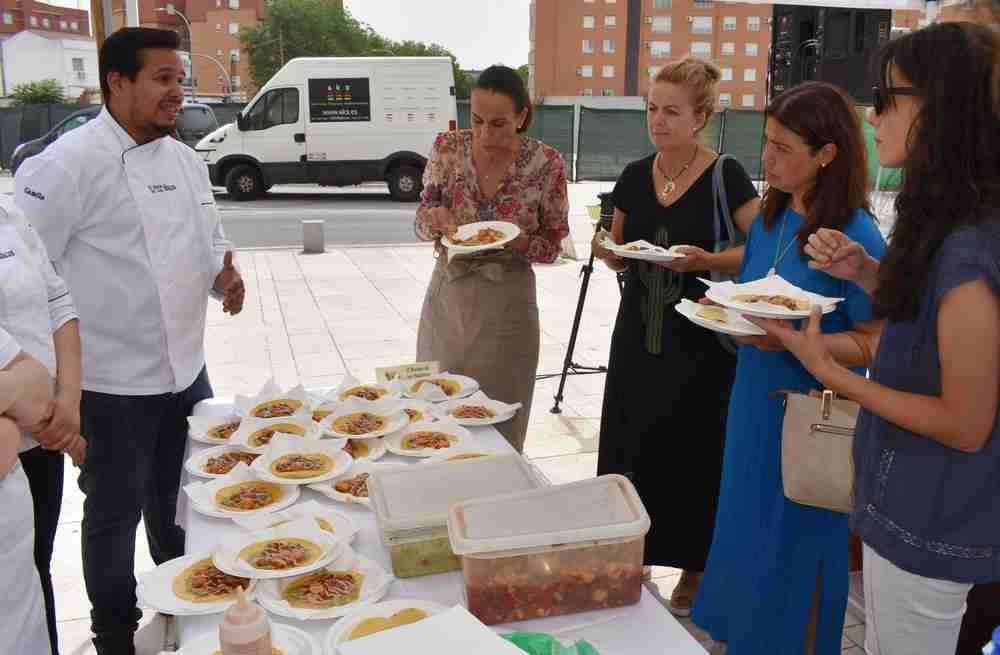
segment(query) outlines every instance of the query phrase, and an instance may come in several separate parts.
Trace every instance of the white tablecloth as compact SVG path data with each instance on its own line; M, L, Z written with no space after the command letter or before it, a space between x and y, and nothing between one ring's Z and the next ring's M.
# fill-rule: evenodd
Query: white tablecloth
M496 627L499 632L526 630L557 634L562 639L586 639L604 655L648 654L653 648L660 655L705 655L706 651L662 606L647 590L643 589L640 603L633 606L516 623ZM433 601L449 606L462 603L463 579L460 571L436 575L395 580L384 600L413 598ZM334 508L355 520L360 530L352 546L358 552L376 561L391 574L391 566L388 550L382 545L373 511L362 507L335 502L311 490L303 488L301 501L316 500ZM178 510L180 522L187 530L186 553L209 553L218 542L243 530L230 520L210 518L194 512L182 493ZM222 614L206 616L178 617L180 644L217 629ZM335 621L302 621L270 615L271 622L288 624L304 630L315 638L318 649L322 649L326 634ZM232 412L232 399L212 399L199 404L194 413L200 415L226 415ZM475 437L494 449L509 448L507 443L494 428L470 428ZM387 454L379 461L412 462L416 460ZM189 440L189 456L209 446ZM187 484L189 477L185 470L183 484ZM317 654L334 655L317 649Z

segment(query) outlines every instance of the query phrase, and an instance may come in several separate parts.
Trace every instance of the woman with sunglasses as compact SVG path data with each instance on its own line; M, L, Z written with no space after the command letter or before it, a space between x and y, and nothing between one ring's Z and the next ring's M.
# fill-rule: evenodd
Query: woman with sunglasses
M873 298L878 322L861 326L854 335L823 335L815 319L803 332L771 321L755 321L783 343L825 386L861 404L854 445L855 479L851 527L863 539L868 655L953 654L970 586L1000 579L1000 434L1000 156L1000 33L971 23L944 23L892 40L880 53L880 84L868 119L876 129L879 160L884 166L903 167L905 183L896 201L897 219L886 256L876 263L859 244L837 231L821 230L810 236L806 250L815 268L864 287ZM858 365L871 366L871 380L845 368Z

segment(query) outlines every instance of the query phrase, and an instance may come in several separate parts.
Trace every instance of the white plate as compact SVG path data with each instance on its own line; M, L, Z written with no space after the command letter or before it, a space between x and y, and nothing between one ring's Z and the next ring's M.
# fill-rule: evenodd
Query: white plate
M383 457L387 451L384 438L377 438L375 439L364 439L360 441L369 447L369 452L367 456L354 459L355 463L368 462L376 461ZM348 452L346 446L344 452ZM349 452L349 456L353 457Z
M498 451L494 451L484 448L477 448L471 445L468 445L464 447L456 450L447 449L423 460L422 463L433 464L448 461L452 458L464 454L473 453L488 457L504 454Z
M250 467L258 479L284 485L305 485L333 479L347 472L354 464L353 458L338 445L332 443L330 447L318 447L315 452L322 452L334 459L334 469L324 474L308 478L284 478L273 475L270 471L270 466L274 459L281 456L265 454L259 457ZM323 441L313 443L323 444ZM293 454L290 452L281 454Z
M336 412L326 417L320 424L320 429L328 435L332 435L336 438L363 439L372 439L382 437L397 431L409 424L409 417L403 410L403 402L395 397L372 402L356 399L343 402ZM362 412L366 412L386 419L386 424L382 429L359 435L352 435L339 432L333 428L334 422L345 416Z
M228 452L244 452L261 455L240 445L225 445L204 450L193 455L185 462L185 469L191 474L199 477L212 479L225 477L226 474L211 474L204 471L202 467L207 463L208 459L219 456Z
M410 423L421 421L429 421L436 420L435 405L429 402L423 400L412 398L407 398L402 401L402 406L404 410L411 409L419 412L423 415L416 420L410 419Z
M407 381L405 393L407 397L434 402L440 402L464 398L473 394L480 389L479 382L469 377L448 372ZM447 379L455 382L459 385L459 389L453 396L446 396L437 385L431 385L436 392L423 392L425 384L417 391L413 391L413 386L421 382L432 379Z
M489 228L504 232L504 238L492 244L473 246L456 245L450 237L443 237L442 242L452 253L472 253L499 249L518 238L521 233L520 227L512 223L503 221L480 221L459 226L455 235L459 240L471 238L480 230Z
M231 444L239 446L249 451L262 454L268 450L270 443L259 446L254 446L250 444L251 437L260 430L278 425L288 424L296 426L303 430L305 434L292 436L299 438L318 440L321 436L321 431L317 424L312 421L311 412L306 409L293 416L270 419L262 419L251 417L244 418L239 429L231 438ZM292 434L289 432L283 432L279 429L278 433Z
M422 600L391 600L377 603L357 609L338 621L327 633L324 643L327 655L337 655L339 646L345 641L348 635L364 620L377 617L388 618L397 612L410 608L422 610L431 616L447 611L448 607L434 602Z
M234 399L236 412L244 416L251 416L252 410L262 403L277 400L296 400L302 404L295 413L310 409L312 400L307 391L300 385L286 391L277 386L272 379L268 381L254 397L248 397L237 394Z
M191 506L197 512L209 517L229 519L244 516L250 516L273 513L288 508L296 502L300 495L299 485L282 485L284 492L283 498L276 503L254 510L240 512L221 509L216 505L207 506L191 498Z
M311 636L300 629L277 623L271 623L272 646L281 649L285 655L322 655L321 650ZM190 642L177 651L175 655L212 655L220 651L219 637L217 629Z
M713 331L734 336L759 336L766 335L766 332L751 323L742 317L738 311L721 307L726 313L728 323L722 323L696 315L702 305L683 298L675 307L676 311L698 325Z
M211 603L196 603L178 598L173 592L172 586L175 578L188 567L198 561L211 558L209 552L182 556L164 563L153 570L137 575L136 594L140 604L154 609L162 613L178 616L189 616L215 614L223 612L234 603L236 599ZM249 599L254 598L257 584L252 578L246 592Z
M814 305L821 305L824 314L834 311L841 298L828 298L796 287L779 276L772 276L740 285L729 282L716 283L703 278L698 278L709 287L706 293L708 299L727 308L736 310L739 314L773 319L794 320L810 317L810 310L791 310L784 307L765 303L747 303L730 300L733 295L748 294L784 295L805 300Z
M390 453L402 456L423 458L437 455L445 451L453 452L468 447L472 437L469 431L457 424L453 419L444 418L434 422L418 422L397 433L386 438L386 446ZM431 448L415 449L404 449L402 443L406 436L421 431L427 431L440 432L454 438L451 442L451 447L438 449Z
M477 392L471 396L463 399L445 401L436 408L437 413L442 417L453 421L462 426L486 426L505 422L513 418L521 407L520 403L509 404L491 399L481 392ZM476 419L455 417L449 412L462 405L470 405L485 406L496 414L491 418Z
M194 416L188 417L189 429L188 435L192 440L211 445L228 445L232 443L231 438L236 435L235 431L228 439L219 439L208 436L208 431L213 427L225 424L233 420L242 418L237 414L233 414L229 416Z
M668 262L686 258L685 254L679 251L680 245L675 245L668 248L664 248L643 240L635 241L620 245L606 239L600 244L606 249L612 252L619 257L637 260L655 262ZM644 250L630 250L628 246L639 246Z
M312 519L299 519L307 525L303 526L296 522L276 528L270 528L249 534L243 534L223 540L215 549L212 556L214 565L220 570L231 575L255 579L273 579L293 577L315 571L329 564L342 555L347 545L332 534L321 529ZM239 559L239 553L243 548L258 542L281 537L288 538L296 537L312 541L321 547L322 553L318 560L308 565L282 570L257 569L247 562Z
M294 608L281 598L281 590L287 585L295 579L270 580L262 581L258 586L258 602L268 611L278 615L301 620L326 620L338 618L350 613L359 607L377 602L385 596L394 578L376 562L353 552L348 547L345 554L326 567L331 570L357 570L364 575L360 597L357 601L341 606L328 609L314 609Z
M299 519L304 517L321 518L328 522L333 529L333 535L346 543L352 543L360 528L350 517L335 510L316 500L310 500L284 510L268 514L234 518L234 523L249 531L258 531L273 527L279 524Z
M407 466L403 464L394 464L363 462L356 462L349 472L334 479L326 482L308 485L308 488L318 492L334 500L350 504L356 504L371 508L371 501L369 497L358 497L336 491L333 485L340 480L353 478L363 473L371 473L374 469Z

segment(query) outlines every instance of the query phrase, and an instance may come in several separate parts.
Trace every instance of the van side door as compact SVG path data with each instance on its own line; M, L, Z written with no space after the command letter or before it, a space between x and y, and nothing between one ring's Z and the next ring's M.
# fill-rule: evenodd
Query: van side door
M300 87L277 87L269 90L258 98L242 119L242 133L245 152L259 161L267 179L272 184L304 182L306 148L304 127L303 94Z

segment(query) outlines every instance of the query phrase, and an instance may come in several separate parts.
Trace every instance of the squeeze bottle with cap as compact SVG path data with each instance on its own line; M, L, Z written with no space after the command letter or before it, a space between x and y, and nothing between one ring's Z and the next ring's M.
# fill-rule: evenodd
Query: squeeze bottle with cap
M226 610L219 628L219 638L222 655L272 655L271 634L270 624L263 609L248 599L241 588L237 594L237 602Z

